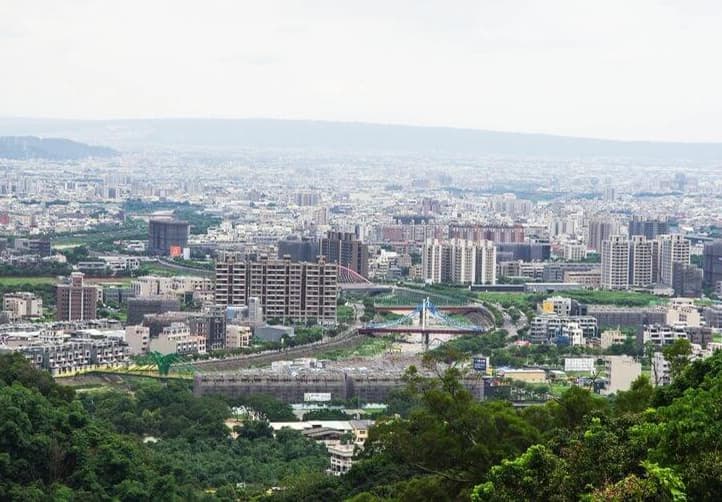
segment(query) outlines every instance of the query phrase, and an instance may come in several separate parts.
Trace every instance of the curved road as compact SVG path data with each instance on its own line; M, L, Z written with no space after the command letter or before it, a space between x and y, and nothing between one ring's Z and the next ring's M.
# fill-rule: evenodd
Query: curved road
M358 329L362 324L359 319L363 314L363 305L359 303L352 304L354 309L355 319L353 326L340 333L335 337L326 337L315 343L293 347L287 349L270 351L215 360L205 360L179 364L175 366L176 369L189 368L204 371L217 371L241 369L261 365L266 365L274 361L311 356L331 349L355 347L363 343L368 337L364 335L359 335ZM491 319L493 324L493 315L479 302L473 302L473 305L483 312L484 317ZM189 267L173 264L176 267L180 269ZM407 288L403 288L417 293L422 291ZM505 318L505 325L510 324L509 320ZM510 333L515 332L514 328L510 329Z
M193 273L197 275L208 276L214 276L214 271L209 269L205 269L197 268L179 264L172 261L168 261L162 258L154 260L161 265L168 268L180 271L185 272Z
M207 360L178 364L174 368L190 367L201 370L214 371L238 369L265 364L275 361L304 357L331 349L354 347L360 345L368 337L358 334L358 329L361 325L360 318L363 313L363 304L353 304L355 320L353 325L333 338L325 336L322 340L309 344L278 350L267 351L259 353L214 360Z

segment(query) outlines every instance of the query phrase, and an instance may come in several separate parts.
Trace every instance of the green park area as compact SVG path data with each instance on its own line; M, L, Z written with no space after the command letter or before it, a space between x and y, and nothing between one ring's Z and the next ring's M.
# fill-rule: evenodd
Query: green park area
M550 293L546 294L534 293L490 292L482 292L475 295L480 301L498 304L505 308L515 307L523 311L535 308L538 303L551 296L557 295L574 299L582 303L604 305L611 305L633 307L644 307L662 304L666 303L668 299L644 292L591 290L573 290L556 293Z
M547 295L524 293L490 292L482 292L476 294L476 298L484 302L501 305L504 308L508 308L515 307L521 310L534 309L538 303L542 301Z
M86 246L98 251L111 251L116 249L114 242L120 240L142 240L147 239L147 224L143 221L139 219L129 219L120 226L112 226L110 225L100 226L87 231L73 232L46 236L51 240L53 247L60 249L64 249L81 246Z
M153 275L165 277L170 277L176 275L196 275L192 273L184 271L182 272L157 262L144 262L142 265L138 275Z
M436 305L463 305L470 302L469 290L448 288L449 289L429 288L416 288L396 287L393 292L374 296L373 299L375 304L381 306L406 305L418 305L428 298L430 302Z
M353 306L342 305L337 306L337 322L340 324L345 324L349 325L352 324L355 318L355 312Z
M667 303L667 299L647 292L625 291L581 290L564 292L562 295L575 299L583 303L594 304L612 305L634 307L643 307L663 304Z
M317 355L318 359L340 360L358 357L372 357L388 351L392 348L394 341L388 338L367 338L359 345L355 347L332 349Z
M24 276L10 277L5 276L0 278L0 297L7 293L21 292L30 292L42 297L44 306L49 307L55 305L55 285L57 281L56 277L39 276L37 277L22 277Z
M57 281L57 277L53 276L20 276L16 277L0 277L0 287L16 287L26 285L30 285L34 286L36 285L55 284Z
M181 220L187 221L190 225L190 234L205 234L209 227L220 224L221 218L215 215L207 213L204 211L202 206L185 202L161 201L145 201L137 199L129 199L123 203L123 208L128 214L141 215L146 215L158 211L173 211L174 216Z

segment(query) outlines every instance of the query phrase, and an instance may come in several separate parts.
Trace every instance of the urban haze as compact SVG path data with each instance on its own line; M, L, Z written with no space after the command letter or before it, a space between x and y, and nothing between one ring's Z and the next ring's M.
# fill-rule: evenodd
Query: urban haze
M329 2L76 2L8 2L0 8L0 51L6 71L0 89L0 500L227 501L714 501L722 494L722 146L717 54L721 8L713 2L552 2L372 2L355 6Z

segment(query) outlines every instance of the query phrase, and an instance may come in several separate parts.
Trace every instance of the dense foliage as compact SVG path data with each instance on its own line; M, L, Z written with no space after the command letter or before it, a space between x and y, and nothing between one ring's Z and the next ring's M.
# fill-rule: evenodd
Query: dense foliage
M599 357L603 355L615 355L626 354L640 357L643 353L643 349L637 346L634 338L630 337L622 344L615 344L606 349L582 346L543 344L521 345L509 345L507 332L502 329L498 329L481 337L473 335L460 336L428 352L424 358L449 363L457 361L468 361L470 355L482 354L490 357L490 365L495 368L507 366L514 367L522 367L528 365L533 365L563 368L565 357ZM678 360L674 358L669 360Z
M89 230L61 233L56 234L52 232L44 236L51 239L53 246L58 246L63 245L74 246L83 245L95 251L103 252L116 250L120 249L114 243L119 240L142 240L147 239L147 223L140 219L134 219L128 218L122 222L101 224L96 226Z
M131 213L151 213L163 210L173 210L175 217L181 220L189 222L191 226L190 230L191 234L205 234L210 226L218 225L221 221L220 217L208 214L203 211L201 206L187 202L163 201L146 201L138 199L129 199L124 202L123 207L124 211Z
M270 421L297 421L298 419L293 413L291 406L281 401L270 395L258 393L234 398L230 398L227 400L233 407L245 407L254 410L260 414L266 419Z
M194 398L185 384L176 382L163 383L155 382L134 385L132 393L104 390L76 395L73 390L56 384L48 374L32 369L23 357L14 354L0 356L0 500L235 500L243 496L264 493L266 487L305 475L306 471L323 472L328 462L324 447L305 439L299 432L285 430L274 436L265 422L249 422L239 428L237 439L231 438L224 422L231 414L225 401L214 398Z
M639 378L628 392L621 392L611 398L599 397L580 387L572 387L559 398L541 406L532 406L519 411L502 402L478 402L459 384L459 373L454 368L431 382L410 372L408 389L393 394L389 409L399 414L381 420L373 430L359 462L340 480L309 477L296 481L287 490L273 495L276 500L319 500L313 494L323 493L323 500L379 501L560 501L651 501L718 500L722 485L722 352L710 358L681 368L673 385L655 389L645 375Z
M12 265L4 263L0 264L0 277L36 277L69 275L71 267L66 264L53 261L38 261L36 262L30 262L19 265Z
M328 408L319 409L310 411L303 414L303 421L314 420L348 420L353 418L340 409Z
M347 475L337 478L323 474L328 461L323 447L288 429L274 435L264 419L290 419L289 407L265 395L227 401L213 397L194 398L184 382L152 382L132 385L132 393L106 390L76 394L71 390L55 384L47 374L33 370L20 355L0 356L0 500L229 500L476 501L646 501L719 500L722 483L722 352L707 359L676 366L673 384L655 389L644 375L629 390L606 399L575 386L545 405L517 409L502 401L479 402L463 387L460 372L452 366L437 378L422 378L412 367L407 374L407 386L391 393L387 417L380 418L357 462ZM224 422L230 415L230 406L244 405L263 414L234 428L236 439L231 438ZM666 355L683 354L686 348L680 345Z
M589 304L614 305L620 306L641 307L648 306L660 302L660 298L650 293L642 292L624 291L590 290L575 290L565 291L564 296L574 299L582 303ZM538 304L549 295L537 293L491 292L482 292L475 295L485 303L499 304L506 309L513 307L527 313L534 313Z
M8 293L14 293L20 291L34 293L42 298L44 307L54 306L56 298L55 293L56 288L54 283L26 282L15 282L4 284L0 282L0 297L1 297Z

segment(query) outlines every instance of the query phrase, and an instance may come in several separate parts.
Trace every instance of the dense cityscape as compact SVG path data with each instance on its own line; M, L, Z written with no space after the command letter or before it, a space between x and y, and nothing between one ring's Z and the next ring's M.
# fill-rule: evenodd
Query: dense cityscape
M336 1L141 0L107 1L2 0L0 9L0 278L0 502L716 502L722 499L722 113L721 6L718 2L667 0L580 2L572 0Z
M311 156L261 153L221 156L115 153L76 160L8 159L0 161L0 213L3 309L0 318L0 351L16 355L82 396L144 388L156 379L187 387L188 399L221 399L228 411L221 414L230 438L246 434L249 427L267 427L272 437L287 428L296 431L315 456L310 469L328 476L352 476L354 463L373 463L381 432L413 409L410 379L455 378L477 403L511 403L509 410L556 404L578 388L593 407L628 396L673 386L684 366L710 358L722 345L722 249L718 178L709 166L638 166L634 160L589 161L571 177L568 164L517 158L460 159L399 154L392 158L333 153ZM233 498L286 497L293 481L275 472L265 477L229 474L230 484L197 486L206 490L227 489ZM155 445L162 433L140 427L141 439ZM401 499L415 498L409 486L398 492ZM656 173L653 184L640 182L651 171ZM376 446L363 448L369 436Z

